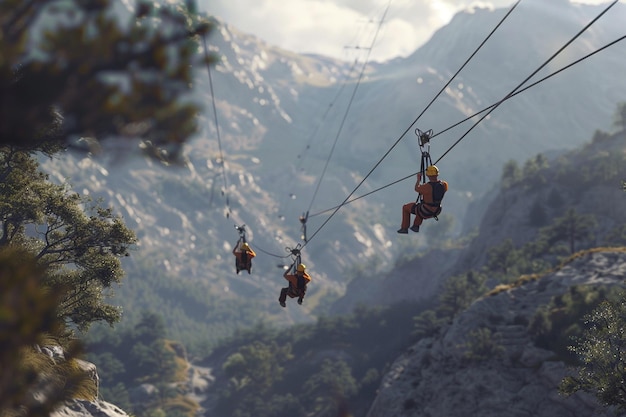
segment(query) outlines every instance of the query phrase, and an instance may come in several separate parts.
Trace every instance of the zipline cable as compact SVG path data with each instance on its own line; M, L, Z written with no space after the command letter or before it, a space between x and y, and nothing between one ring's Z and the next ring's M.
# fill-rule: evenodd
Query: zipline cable
M569 68L604 50L617 43L626 39L626 34L620 37L598 49L578 59L541 79L516 92L506 99L507 100L514 97L523 92L531 88ZM367 193L349 200L342 205L345 205L366 197L377 192L403 181L415 176L418 172L415 172L400 179L378 188ZM436 134L431 137L431 139L465 122L497 105L493 104L485 108L464 119ZM341 207L341 204L322 211L311 214L308 217L315 217L326 213Z
M505 101L508 99L528 81L555 58L559 54L582 34L620 0L614 0L613 2L591 21L572 38L539 67L502 99L493 105L487 113L485 114L476 122L451 146L433 163L435 164L441 160L446 155L463 139L483 120L488 116Z
M345 77L335 95L327 107L315 129L309 137L306 144L304 151L310 149L312 141L316 137L319 130L335 103L336 102L346 86L349 79L358 62L356 58L347 72ZM296 157L300 160L300 166L303 161L303 159L300 154ZM304 152L300 152L303 154Z
M355 97L367 66L371 52L376 41L381 28L391 4L391 0L389 0L381 18L379 22L375 33L369 48L358 78L349 101L345 112L339 126L337 133L321 174L319 178L308 208L307 213L310 211L321 185L321 183L324 177L338 141L338 139L342 131L346 121Z
M216 132L218 143L219 154L222 167L222 171L224 186L224 190L222 194L225 195L226 201L226 217L229 218L231 213L230 208L229 202L227 178L226 174L225 161L222 149L220 131L216 107L214 90L209 62L208 47L206 41L206 36L202 36L205 58L207 63L206 67L207 67L211 96L212 106L215 124L216 128Z
M348 71L335 95L327 107L315 129L309 136L303 152L297 155L298 163L296 166L296 172L300 171L304 161L304 156L306 156L306 152L311 148L311 144L318 133L325 120L328 115L346 86L359 60L355 59ZM289 202L294 194L293 192L289 194L290 196ZM288 209L287 204L282 211L287 211ZM291 179L295 179L294 175ZM292 187L293 183L289 186Z
M267 255L278 258L287 258L291 255L278 255L264 250L258 246L252 243L249 243L250 246Z
M226 217L229 218L231 212L229 203L227 179L225 165L225 161L222 150L221 139L216 107L214 90L209 62L208 46L206 40L206 35L202 36L204 53L206 62L206 66L208 74L212 102L212 106L217 135L219 152L222 165L222 173L224 181L224 190L226 197L226 202L227 212ZM288 258L290 255L283 256L274 254L264 250L258 246L249 242L250 245L260 252L279 258ZM242 236L240 228L236 225L235 226L240 233L240 240Z
M461 67L439 92L435 97L419 115L413 121L405 130L390 148L358 184L355 188L344 200L340 205L336 206L334 211L311 236L304 245L306 245L330 220L336 213L350 198L357 190L398 144L408 132L415 123L416 123L435 100L447 87L458 74L462 68L464 68L468 63L482 47L486 42L508 17L517 6L521 0L518 0L510 9L500 21L464 63Z
M625 39L626 35L621 37L588 54L580 58L539 80L516 92L506 99L507 100L529 89L559 73L573 66L603 50ZM485 108L437 133L431 136L432 139L454 128L480 114L494 107L498 103L495 103Z

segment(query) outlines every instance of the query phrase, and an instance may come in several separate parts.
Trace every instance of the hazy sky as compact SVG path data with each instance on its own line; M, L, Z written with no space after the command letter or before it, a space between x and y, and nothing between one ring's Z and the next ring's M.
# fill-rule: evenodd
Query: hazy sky
M407 56L428 40L435 30L449 22L456 12L471 5L486 7L509 8L514 4L514 0L333 0L198 0L199 7L244 32L252 34L271 44L294 52L305 53L317 53L346 60L352 60L367 53L367 48L374 44L369 57L370 61L381 61L400 56ZM579 2L598 4L609 4L609 0L575 0ZM377 35L379 24L388 5L388 11Z

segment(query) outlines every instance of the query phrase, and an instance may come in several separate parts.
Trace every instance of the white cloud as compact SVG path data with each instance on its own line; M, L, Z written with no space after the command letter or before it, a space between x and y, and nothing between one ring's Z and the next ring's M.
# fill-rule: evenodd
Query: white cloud
M371 45L385 9L389 4L389 9L370 55L370 60L382 61L401 56L407 56L428 40L437 29L448 23L458 11L470 6L509 8L515 0L393 0L302 0L197 0L200 8L245 32L252 34L271 44L297 53L314 53L346 60L353 60L356 54L362 54ZM571 0L580 3L606 4L608 0Z

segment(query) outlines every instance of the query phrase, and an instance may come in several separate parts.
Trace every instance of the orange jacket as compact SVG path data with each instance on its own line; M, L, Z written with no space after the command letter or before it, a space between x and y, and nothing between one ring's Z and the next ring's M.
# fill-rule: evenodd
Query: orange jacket
M430 181L421 185L418 180L415 186L415 191L422 195L423 202L427 204L434 204L433 197L433 187L429 183ZM445 191L448 191L448 183L445 181L431 181L434 182L440 182L443 184Z
M292 292L297 295L304 295L306 291L306 287L311 280L311 278L305 271L303 274L304 282L304 286L299 288L298 287L298 274L285 274L284 277L289 283L289 287Z
M240 250L238 246L237 246L233 249L232 254L236 257L237 263L241 266L245 267L244 269L250 268L252 259L253 258L257 255L256 254L252 249L249 249L245 251ZM247 256L246 255L246 259L245 264L242 260L242 256L243 252L245 252Z

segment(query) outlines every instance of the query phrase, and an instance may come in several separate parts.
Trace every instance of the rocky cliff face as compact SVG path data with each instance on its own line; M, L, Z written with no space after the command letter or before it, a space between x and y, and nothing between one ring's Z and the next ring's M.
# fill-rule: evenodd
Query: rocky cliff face
M77 365L88 377L92 382L95 390L93 399L73 399L64 403L55 409L49 416L52 417L129 417L127 413L117 406L98 398L99 378L96 365L90 362L78 359L74 359ZM54 381L44 373L42 375L40 387L33 394L33 403L38 403L45 400L53 392ZM46 345L48 346L37 347L38 352L47 356L55 363L66 361L65 353L62 347L55 345Z
M92 401L80 400L73 400L52 413L51 417L120 417L128 417L129 415L118 407L105 401L99 400Z
M596 403L591 396L579 394L566 398L558 394L557 386L568 371L565 364L554 359L553 352L540 348L534 344L527 330L527 324L538 309L548 304L553 297L566 293L574 285L622 285L626 271L626 252L611 249L589 252L571 261L558 270L519 286L477 300L463 313L458 316L436 336L423 339L395 361L381 383L378 395L368 413L368 417L409 417L413 416L446 417L466 416L501 417L609 416L615 414ZM466 355L468 342L478 329L488 329L501 348L501 353L481 361L468 361Z

